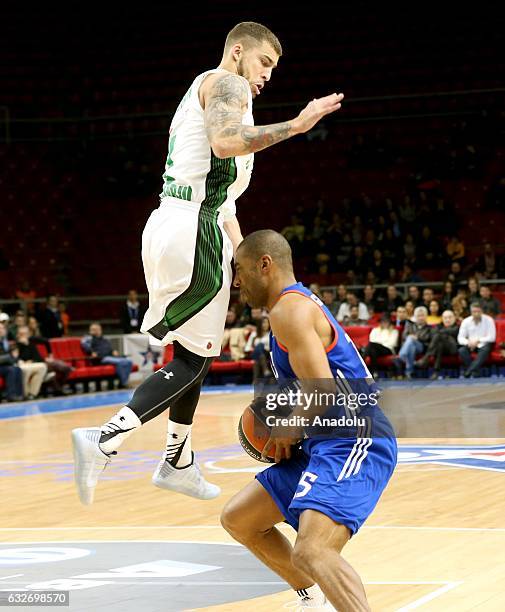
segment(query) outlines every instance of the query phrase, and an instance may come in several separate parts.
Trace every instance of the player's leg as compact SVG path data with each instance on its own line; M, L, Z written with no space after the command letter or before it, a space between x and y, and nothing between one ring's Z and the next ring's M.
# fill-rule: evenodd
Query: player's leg
M191 431L193 416L199 400L201 389L201 382L195 384L171 404L167 433L167 446L162 458L153 474L152 481L155 486L164 489L182 493L200 499L212 499L218 496L221 491L219 487L205 480L195 459L191 447Z
M293 564L300 570L310 575L315 580L334 607L339 610L350 610L358 612L370 610L362 582L355 570L340 554L343 547L349 539L351 534L347 527L334 521L324 514L315 510L307 509L301 513L298 534L292 556Z
M284 516L268 492L258 481L254 480L230 499L223 509L221 516L221 522L225 530L236 540L245 546L261 561L285 580L295 590L301 590L312 586L314 582L308 574L293 565L292 558L293 547L289 541L275 525L284 521Z
M160 414L194 385L202 382L213 359L194 354L177 343L174 343L174 358L172 362L151 376L136 389L131 400L100 428L80 428L72 432L74 451L76 482L82 503L89 504L93 502L93 494L98 478L109 462L111 454L115 453L122 443L143 424ZM193 398L187 407L188 418L192 418L196 405Z

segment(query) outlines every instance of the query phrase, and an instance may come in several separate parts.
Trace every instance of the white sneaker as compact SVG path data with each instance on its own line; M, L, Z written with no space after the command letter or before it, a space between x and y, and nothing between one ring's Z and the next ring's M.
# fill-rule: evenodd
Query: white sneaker
M177 492L199 499L206 500L216 498L221 492L220 487L206 481L199 467L194 458L194 453L192 453L192 462L189 466L182 468L177 468L173 466L163 458L159 463L157 468L153 475L152 480L153 484L160 488Z
M72 440L74 460L74 469L75 481L81 503L85 505L93 504L94 492L99 477L111 460L99 447L99 441L102 430L98 427L93 428L77 428L72 431Z

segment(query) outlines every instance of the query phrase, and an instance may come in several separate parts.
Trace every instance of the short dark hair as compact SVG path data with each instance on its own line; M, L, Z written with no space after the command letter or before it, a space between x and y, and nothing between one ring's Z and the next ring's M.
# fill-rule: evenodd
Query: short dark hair
M291 248L287 240L279 233L273 230L259 230L247 235L239 245L237 250L245 251L246 255L252 259L257 260L264 255L270 255L275 262L284 269L291 271L293 270L292 255Z
M280 42L275 34L270 29L263 25L256 22L248 21L237 24L228 34L225 43L225 49L227 49L234 44L241 41L245 47L250 46L248 43L255 41L256 43L260 43L266 40L280 57L282 54L282 47Z
M482 309L482 304L480 302L476 301L475 301L470 304L470 308L475 307Z

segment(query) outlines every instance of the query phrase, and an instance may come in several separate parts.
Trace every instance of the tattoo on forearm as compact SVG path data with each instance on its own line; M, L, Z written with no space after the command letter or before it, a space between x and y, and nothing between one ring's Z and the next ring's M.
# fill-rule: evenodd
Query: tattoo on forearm
M248 126L242 124L242 118L247 105L248 95L248 85L241 77L231 74L227 74L215 82L205 108L205 121L208 137L211 142L219 138L233 139L235 147L240 151L236 154L244 154L259 151L276 143L286 139L293 135L293 128L289 121L265 126Z

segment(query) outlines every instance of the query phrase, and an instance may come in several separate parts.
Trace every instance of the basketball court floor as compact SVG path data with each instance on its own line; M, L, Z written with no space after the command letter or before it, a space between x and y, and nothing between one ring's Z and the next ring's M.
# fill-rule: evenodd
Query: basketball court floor
M238 444L236 431L239 416L252 397L250 389L215 388L203 395L197 414L193 438L197 457L209 479L222 487L223 494L214 501L199 501L154 488L149 480L165 444L166 413L147 424L123 446L97 488L94 506L81 507L74 489L70 434L72 427L100 425L129 397L127 392L106 393L17 405L0 404L0 597L8 590L69 590L71 611L146 612L205 610L209 612L241 611L268 612L285 609L295 599L285 583L255 560L243 547L236 545L218 523L223 503L265 466L249 458ZM387 490L367 523L343 551L363 579L373 611L504 611L505 602L505 390L500 378L487 380L438 382L428 386L397 383L386 389L398 418L400 449L399 464ZM282 527L291 537L295 534L287 524ZM421 426L409 425L421 417ZM22 605L16 610L34 610Z

